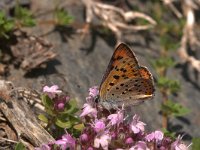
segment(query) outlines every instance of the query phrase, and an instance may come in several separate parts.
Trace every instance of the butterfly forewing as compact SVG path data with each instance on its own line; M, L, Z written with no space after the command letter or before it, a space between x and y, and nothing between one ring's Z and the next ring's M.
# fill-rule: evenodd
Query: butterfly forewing
M104 82L107 78L108 79L109 74L111 74L111 71L117 71L117 68L114 67L116 67L120 68L119 67L120 64L124 64L120 62L122 62L126 59L128 59L132 58L131 61L133 65L133 66L138 67L138 62L135 56L132 52L126 45L122 43L118 46L113 54L113 55L110 61L106 71L103 77L101 84L102 87Z
M147 98L151 98L153 95L154 89L152 77L151 73L149 72L147 68L140 66L139 65L137 60L134 54L127 45L126 45L122 43L116 49L112 57L105 74L102 81L100 88L100 100L105 102L106 101L109 103L115 103L115 105L121 105L123 102L125 105L130 103L130 101L133 105L137 100L143 100Z

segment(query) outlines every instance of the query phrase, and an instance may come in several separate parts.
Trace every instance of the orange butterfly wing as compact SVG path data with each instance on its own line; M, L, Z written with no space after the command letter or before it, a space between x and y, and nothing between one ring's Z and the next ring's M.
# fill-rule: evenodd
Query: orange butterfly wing
M109 103L115 103L120 106L123 102L124 104L135 103L137 99L138 100L142 99L143 100L147 98L151 98L153 95L154 90L153 79L151 74L148 70L147 68L140 66L139 65L137 60L134 54L129 47L125 44L121 43L116 49L111 59L101 83L100 90L100 100L105 102L106 101Z

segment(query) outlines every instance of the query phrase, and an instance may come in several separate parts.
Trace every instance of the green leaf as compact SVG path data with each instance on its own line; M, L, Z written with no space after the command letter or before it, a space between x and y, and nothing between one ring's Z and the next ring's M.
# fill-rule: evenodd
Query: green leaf
M35 26L36 23L34 22L36 21L31 18L27 18L23 20L23 25L26 26L31 27Z
M167 89L171 91L170 92L174 93L178 91L179 89L180 91L180 84L177 80L173 80L169 79L166 77L159 77L157 81L157 86L160 88L165 88L167 91Z
M57 118L55 124L60 127L63 128L64 128L68 129L72 127L71 123L72 122L68 121L61 120Z
M167 100L167 101L164 105L163 103L161 107L162 113L163 113L167 115L178 116L183 116L188 113L189 113L189 109L186 109L188 108L182 106L181 104L170 101L172 100Z
M45 94L46 95L42 95L41 98L43 106L44 105L46 113L47 113L52 116L56 116L56 113L54 111L54 104L53 100L49 98L49 96Z
M12 31L14 28L14 21L11 19L6 18L5 14L1 11L0 12L0 37L10 38L8 36L8 32Z
M16 144L18 145L15 146L15 150L26 150L26 147L22 144L24 143L20 142Z
M167 34L164 35L160 37L160 43L162 47L163 45L164 50L168 51L169 50L176 50L179 46L179 42L178 41L176 42L174 38Z
M20 25L31 27L36 25L34 24L36 24L34 19L31 13L28 9L21 7L20 5L16 5L15 10L15 16L17 20L22 24Z
M54 104L52 99L50 99L48 95L44 94L46 95L43 95L41 96L42 102L45 107L45 108L52 109L53 109Z
M161 36L162 36L165 35L163 36L167 35L171 37L171 39L172 39L176 40L174 42L177 41L176 43L179 41L183 33L183 29L185 25L186 20L185 19L181 19L178 21L174 21L166 22L162 21L160 25L163 27L161 28L165 28L165 32L163 32ZM173 41L171 42L173 43Z
M73 125L74 124L80 123L80 118L77 117L77 116L66 113L65 114L61 114L57 117L61 120L66 120L71 121L69 122Z
M63 9L56 9L55 13L56 21L57 19L57 24L63 26L71 24L73 22L74 18L68 14L68 12Z
M77 101L75 99L71 99L69 102L69 103L72 107L76 107L77 109Z
M48 123L48 118L43 114L39 114L38 116L38 120L39 119L44 122L47 123Z
M155 69L156 68L166 68L166 69L170 67L172 67L176 64L174 60L172 58L168 57L162 57L158 59L157 58L154 62L153 60L152 63Z
M164 128L162 128L162 130L165 136L172 138L170 139L175 139L176 137L174 132L171 132Z
M198 136L197 138L193 138L192 141L192 150L200 150L200 138Z
M166 9L167 8L163 7L164 6L159 3L156 3L155 2L154 7L153 6L151 12L152 10L151 14L153 15L151 15L156 21L158 23L162 20L164 12ZM156 1L160 1L158 0L153 0Z
M77 130L82 131L84 128L85 127L83 123L79 123L81 124L74 125L73 128Z
M56 115L55 111L52 109L46 108L45 110L47 114L53 117L57 116Z
M74 114L79 111L78 106L77 108L77 103L75 99L71 99L73 100L70 100L68 104L66 106L65 110L62 112L60 113L70 114Z
M80 118L78 118L78 117L73 115L69 115L69 119L72 123L76 123L80 122Z
M110 29L105 27L100 27L102 28L98 28L98 32L103 35L108 35L106 36L111 35L112 35L112 33Z
M149 21L148 21L145 19L137 18L136 21L138 25L150 25Z
M6 24L4 24L4 27L6 32L10 31L14 28L14 24L13 20L7 20Z

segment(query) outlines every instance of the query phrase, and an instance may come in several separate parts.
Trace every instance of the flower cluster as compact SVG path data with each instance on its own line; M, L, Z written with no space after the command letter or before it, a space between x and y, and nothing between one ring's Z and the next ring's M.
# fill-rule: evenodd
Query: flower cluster
M63 111L65 107L65 105L69 100L69 96L57 96L62 93L62 92L57 85L54 85L50 87L47 86L43 87L43 92L47 94L49 97L50 98L53 100L54 100L54 110L61 111Z
M61 137L63 138L56 141L52 142L54 141L47 143L49 144L44 144L40 147L34 149L36 150L66 150L67 148L71 150L74 150L75 148L75 142L76 142L75 138L74 138L69 134L67 133L65 134Z
M47 145L43 145L44 149L40 148L39 150L48 150L52 148L52 145L57 144L61 150L66 150L67 147L71 150L77 149L88 150L94 150L99 149L106 150L110 149L123 150L150 150L154 149L165 150L188 150L188 146L187 146L182 142L180 136L175 140L171 139L170 137L164 136L163 132L159 130L149 133L145 133L145 128L146 124L144 122L140 121L140 117L138 115L134 115L130 121L127 120L124 111L123 107L117 110L107 110L99 105L95 102L98 96L98 87L92 87L89 91L89 95L86 99L87 103L84 104L82 111L80 115L81 120L84 125L84 127L80 135L76 138L71 135L67 133L59 140L54 142Z

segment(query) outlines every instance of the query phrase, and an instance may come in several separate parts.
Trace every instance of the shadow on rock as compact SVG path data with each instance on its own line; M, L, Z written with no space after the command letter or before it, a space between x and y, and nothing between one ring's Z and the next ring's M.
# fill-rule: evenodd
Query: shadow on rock
M196 71L195 70L191 71L193 72L189 71L190 65L186 63L184 64L178 64L174 67L176 68L180 68L181 69L181 73L183 77L184 77L186 81L190 82L196 89L200 90L200 86L197 81L198 81L199 75L200 74ZM191 79L194 78L196 79Z
M107 44L108 45L112 47L115 47L116 43L116 39L113 33L109 30L103 27L92 27L90 32L86 35L85 36L82 43L83 43L83 48L82 46L81 50L86 52L86 54L88 54L92 52L94 50L97 40L98 37L102 38Z
M53 60L49 62L48 62L44 68L40 67L42 68L38 68L31 70L32 71L26 73L24 76L24 77L29 78L33 78L38 77L44 75L49 75L57 73L57 71L55 67L56 65L60 65L61 63L57 60Z

